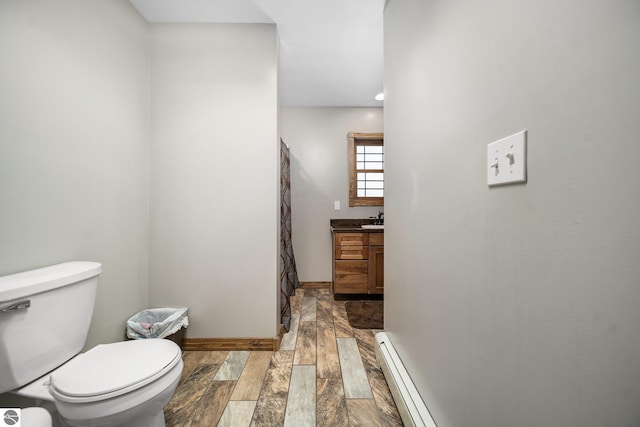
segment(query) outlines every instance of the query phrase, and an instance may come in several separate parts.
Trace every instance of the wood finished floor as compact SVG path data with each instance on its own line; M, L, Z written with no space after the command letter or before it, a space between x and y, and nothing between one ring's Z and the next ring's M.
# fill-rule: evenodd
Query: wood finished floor
M321 426L403 426L382 372L376 362L374 350L375 340L373 331L354 329L349 325L343 301L334 301L329 289L298 289L292 300L292 330L284 336L279 352L255 351L183 352L184 367L180 383L172 399L164 410L167 427L180 426L223 426L234 427L253 426L286 427Z

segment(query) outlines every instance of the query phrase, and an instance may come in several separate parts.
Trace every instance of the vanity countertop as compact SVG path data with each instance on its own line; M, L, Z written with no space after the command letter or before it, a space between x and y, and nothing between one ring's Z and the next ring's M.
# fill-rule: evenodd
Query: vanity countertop
M369 225L373 224L373 219L330 219L330 228L332 232L361 232L380 233L384 232L384 228L362 228L363 225Z

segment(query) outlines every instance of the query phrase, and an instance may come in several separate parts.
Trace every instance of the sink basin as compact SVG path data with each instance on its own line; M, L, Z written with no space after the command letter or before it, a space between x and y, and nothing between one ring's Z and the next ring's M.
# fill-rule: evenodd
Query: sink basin
M366 229L384 229L384 225L378 225L368 224L364 224L366 225L361 225L361 228Z

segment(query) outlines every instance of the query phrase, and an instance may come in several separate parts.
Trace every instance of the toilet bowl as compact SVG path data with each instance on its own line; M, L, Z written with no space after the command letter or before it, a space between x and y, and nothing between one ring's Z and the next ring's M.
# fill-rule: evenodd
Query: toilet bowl
M171 398L179 381L183 366L180 348L172 341L161 339L149 339L100 345L76 357L50 373L13 392L20 396L53 403L63 425L76 426L143 426L147 427L164 426L163 409Z
M82 426L90 424L94 426L128 425L145 426L164 426L163 408L169 402L180 378L183 365L180 348L172 341L160 339L149 339L100 345L78 356L51 374L48 389L62 418L71 426Z
M56 412L54 419L63 425L76 426L117 426L160 427L165 426L163 408L170 400L178 384L183 366L180 347L170 340L158 339L137 340L99 345L84 353L77 354L84 344L92 310L100 263L75 262L62 264L0 278L0 353L8 356L0 361L0 393L8 391L35 400L39 405L51 410L53 402Z

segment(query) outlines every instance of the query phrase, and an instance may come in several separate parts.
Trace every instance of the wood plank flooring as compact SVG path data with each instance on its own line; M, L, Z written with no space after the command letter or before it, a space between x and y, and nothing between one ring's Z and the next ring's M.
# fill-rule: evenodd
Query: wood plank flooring
M257 351L187 351L183 352L184 368L180 383L172 399L164 409L167 427L180 426L276 427L331 426L403 426L383 374L375 360L375 339L372 331L353 329L348 322L343 301L334 301L329 289L298 289L291 302L292 312L291 331L284 335L279 352Z

